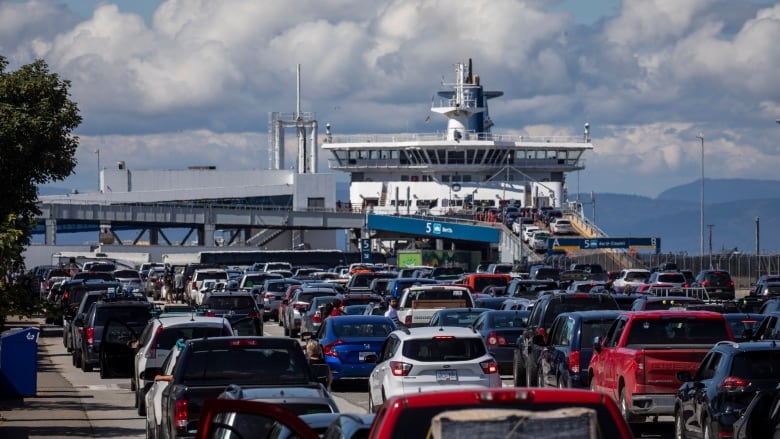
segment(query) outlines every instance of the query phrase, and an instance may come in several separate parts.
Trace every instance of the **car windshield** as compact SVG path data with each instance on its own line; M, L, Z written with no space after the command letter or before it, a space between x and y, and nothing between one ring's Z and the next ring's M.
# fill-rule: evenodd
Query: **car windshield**
M481 315L484 310L480 310L476 311L450 312L442 313L439 321L441 326L453 326L466 327L470 325Z
M467 361L481 357L487 353L482 338L459 338L444 336L442 337L435 337L428 339L417 339L409 340L404 343L402 352L404 357L423 362Z

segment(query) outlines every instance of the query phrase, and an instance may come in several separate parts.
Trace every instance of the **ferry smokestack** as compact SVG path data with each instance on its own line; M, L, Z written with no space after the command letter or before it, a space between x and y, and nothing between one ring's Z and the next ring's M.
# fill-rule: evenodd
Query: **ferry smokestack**
M469 58L468 65L468 82L471 84L475 83L473 81L473 79L472 60L473 59Z

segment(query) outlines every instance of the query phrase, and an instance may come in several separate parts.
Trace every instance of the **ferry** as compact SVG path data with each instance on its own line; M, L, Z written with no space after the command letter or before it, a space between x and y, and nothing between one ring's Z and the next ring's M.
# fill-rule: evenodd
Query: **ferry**
M353 211L358 208L378 214L401 215L433 214L440 215L470 212L479 207L500 207L510 205L521 207L560 207L566 199L566 173L583 169L582 154L592 148L587 122L582 136L563 137L559 136L532 137L511 133L504 134L494 133L487 102L503 95L503 91L486 91L472 70L472 62L455 64L455 83L445 83L431 103L431 114L447 119L446 131L429 133L335 135L327 124L323 150L330 151L329 169L351 174L349 202Z

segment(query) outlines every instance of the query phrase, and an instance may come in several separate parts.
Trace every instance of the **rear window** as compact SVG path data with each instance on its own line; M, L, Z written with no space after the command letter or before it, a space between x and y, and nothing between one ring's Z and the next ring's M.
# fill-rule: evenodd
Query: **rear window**
M96 310L95 317L94 326L103 326L108 319L111 318L125 323L130 326L143 326L149 319L151 317L150 308L146 307L103 307Z
M250 297L216 297L212 296L207 299L207 306L213 309L226 309L233 310L254 308L255 304L253 299Z
M215 327L217 326L205 327L202 326L198 327L172 327L164 328L157 339L155 347L159 349L171 349L178 339L183 339L187 340L190 339L212 337L225 336L229 335L223 327Z
M465 300L465 307L472 307L473 305L470 295L462 290L449 290L445 289L441 290L424 290L416 293L414 300Z
M658 281L661 282L680 283L684 283L685 281L685 277L681 274L663 274L658 276Z
M338 337L387 337L394 329L389 322L355 323L346 324L341 322L334 322L333 327L334 335Z
M323 292L313 292L309 293L302 293L298 295L297 300L299 302L303 302L310 303L316 297L331 296L335 296L335 293Z
M480 291L484 290L487 286L507 286L508 283L506 277L488 277L490 278L482 277L475 277L474 282L474 291Z
M441 337L443 338L420 339L408 340L404 343L402 353L404 357L423 362L464 361L475 359L485 355L486 351L482 338L451 338Z
M637 282L645 282L649 277L649 273L641 272L630 272L626 274L625 279L626 281Z
M440 326L454 326L465 327L470 325L485 311L481 310L480 311L472 312L465 311L463 312L449 312L444 314L440 319Z
M757 379L777 379L778 374L780 374L780 351L755 351L753 352L744 352L737 355L733 360L730 375L742 378Z
M210 280L228 280L228 276L227 272L198 272L197 275L197 281Z
M712 319L665 318L648 320L644 319L635 319L631 326L627 341L628 345L653 345L684 344L706 344L713 345L717 342L730 339L726 326L723 321Z
M182 384L208 383L209 385L246 384L275 384L308 383L307 368L302 351L296 355L285 349L265 348L248 345L236 346L212 347L208 349L192 351L184 363Z
M331 413L333 412L330 406L326 404L308 403L295 403L285 402L284 407L289 410L298 415L314 414L321 413Z
M581 346L585 347L590 345L593 341L595 337L600 337L600 340L604 338L607 332L614 321L614 319L601 320L587 321L582 323L581 334Z
M709 273L704 277L710 282L729 282L731 279L729 273L725 272L711 272L713 273Z

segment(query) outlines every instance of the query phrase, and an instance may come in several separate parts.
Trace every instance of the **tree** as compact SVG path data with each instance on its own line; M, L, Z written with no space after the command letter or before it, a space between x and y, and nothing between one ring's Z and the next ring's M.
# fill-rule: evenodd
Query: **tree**
M0 54L0 201L0 268L5 270L22 262L21 252L30 241L30 226L40 211L37 206L37 185L62 180L72 173L76 164L75 153L78 146L78 138L71 133L82 121L77 105L69 98L70 81L60 79L58 75L50 72L47 64L42 59L23 66L13 72L7 72L8 60ZM11 287L0 283L0 301L11 294Z

